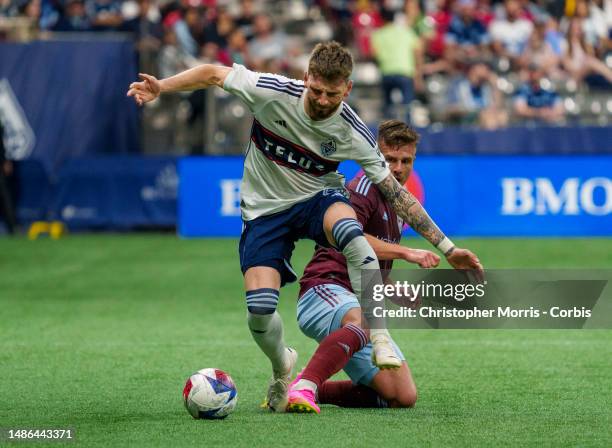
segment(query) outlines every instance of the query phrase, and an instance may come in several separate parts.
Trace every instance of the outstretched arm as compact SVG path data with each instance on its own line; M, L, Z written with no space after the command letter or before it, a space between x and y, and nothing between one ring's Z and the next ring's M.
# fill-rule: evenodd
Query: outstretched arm
M418 233L439 249L446 257L448 262L456 269L468 269L482 272L482 266L476 255L466 249L456 248L452 242L447 238L429 216L423 207L413 195L400 185L398 181L390 174L382 181L376 185L392 206L398 215Z
M156 98L163 92L191 91L214 86L223 87L225 79L232 69L230 67L207 64L203 64L180 73L171 77L160 80L148 74L138 74L143 81L130 84L127 95L133 97L139 106Z
M433 268L438 266L440 259L436 254L426 250L414 249L403 246L399 244L390 243L381 240L369 234L365 234L366 239L376 254L379 260L394 260L398 259L417 264L422 268Z

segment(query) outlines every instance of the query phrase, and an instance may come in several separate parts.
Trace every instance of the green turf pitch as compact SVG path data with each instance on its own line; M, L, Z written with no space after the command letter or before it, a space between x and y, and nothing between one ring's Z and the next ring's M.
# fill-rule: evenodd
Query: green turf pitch
M0 427L75 427L78 446L201 446L205 447L270 446L314 447L369 446L612 446L612 331L483 331L394 331L393 335L406 354L420 392L415 410L350 410L324 406L321 415L273 415L257 408L263 397L270 368L246 331L244 298L235 240L182 240L166 235L118 235L110 236L70 236L60 241L0 238ZM486 267L587 267L612 268L612 241L608 239L536 240L477 239L456 241L476 251ZM218 367L231 373L239 390L239 403L236 412L224 421L195 421L184 410L180 395L187 375L202 367ZM316 345L300 334L295 321L295 286L282 289L280 309L285 321L287 342L298 349L302 366ZM299 244L294 260L295 268L302 269L312 249L312 243ZM427 247L419 241L409 240L409 245Z

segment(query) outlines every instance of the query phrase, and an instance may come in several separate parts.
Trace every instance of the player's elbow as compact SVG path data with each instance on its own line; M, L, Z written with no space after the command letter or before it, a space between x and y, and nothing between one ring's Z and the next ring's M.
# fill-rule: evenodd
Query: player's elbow
M199 79L204 87L213 86L217 86L222 88L224 83L227 76L232 69L229 67L210 64L204 64L199 67L200 72Z

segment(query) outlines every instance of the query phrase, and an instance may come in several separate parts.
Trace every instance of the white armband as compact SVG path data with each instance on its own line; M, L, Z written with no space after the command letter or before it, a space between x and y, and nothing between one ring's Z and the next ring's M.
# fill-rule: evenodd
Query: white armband
M455 247L454 243L448 238L446 237L435 247L444 255L445 255Z

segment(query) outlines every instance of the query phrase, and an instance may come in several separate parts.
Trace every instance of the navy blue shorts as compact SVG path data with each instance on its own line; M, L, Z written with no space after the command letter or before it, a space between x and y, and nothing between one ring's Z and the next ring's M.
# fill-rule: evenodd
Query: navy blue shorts
M300 239L311 239L321 246L330 247L323 228L323 220L326 210L334 203L341 202L351 205L347 191L343 189L325 189L306 201L298 203L286 210L270 215L262 216L244 223L239 246L240 263L243 274L251 267L260 266L267 266L275 269L281 274L281 285L297 281L297 276L290 264L291 256L295 246L295 242Z

